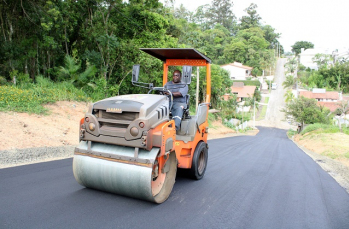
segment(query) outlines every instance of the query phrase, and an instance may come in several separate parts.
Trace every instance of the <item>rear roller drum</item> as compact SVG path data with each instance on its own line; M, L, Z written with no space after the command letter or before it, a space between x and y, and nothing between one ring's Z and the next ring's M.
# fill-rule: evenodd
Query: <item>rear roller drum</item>
M204 142L199 142L195 149L193 158L192 165L190 172L190 176L194 179L198 180L202 179L205 173L207 165L208 157L208 153L207 144Z

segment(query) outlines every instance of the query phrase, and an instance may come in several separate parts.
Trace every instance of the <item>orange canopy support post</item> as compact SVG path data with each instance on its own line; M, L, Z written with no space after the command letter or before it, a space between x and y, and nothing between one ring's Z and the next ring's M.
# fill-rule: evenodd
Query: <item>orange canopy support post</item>
M168 66L165 62L163 65L163 85L164 87L167 82L168 74Z
M211 91L211 68L210 63L206 63L206 91L207 89L206 96L206 103L210 103Z

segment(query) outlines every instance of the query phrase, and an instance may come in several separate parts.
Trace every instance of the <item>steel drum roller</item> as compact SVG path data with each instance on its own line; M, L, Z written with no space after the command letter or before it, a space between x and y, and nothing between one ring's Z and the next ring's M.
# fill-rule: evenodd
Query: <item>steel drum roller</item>
M139 149L137 162L133 161L135 153L135 148L97 143L93 143L89 150L87 142L82 141L75 151L73 162L73 170L75 178L82 186L105 191L158 203L165 201L171 192L175 181L177 165L175 153L171 153L166 163L169 167L168 172L159 177L159 182L154 182L153 169L156 165L156 161L160 148L154 148L150 151ZM126 157L131 160L125 160Z

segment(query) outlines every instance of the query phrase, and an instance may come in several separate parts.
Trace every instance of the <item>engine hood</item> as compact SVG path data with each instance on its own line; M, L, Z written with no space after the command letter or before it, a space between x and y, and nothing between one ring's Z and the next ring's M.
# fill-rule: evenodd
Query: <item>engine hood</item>
M138 112L141 116L145 117L151 113L158 105L164 103L164 101L167 101L167 97L162 95L144 94L136 94L132 95L125 95L117 96L105 99L97 102L92 105L90 112L92 112L92 109L105 110L108 112L116 113L129 112Z

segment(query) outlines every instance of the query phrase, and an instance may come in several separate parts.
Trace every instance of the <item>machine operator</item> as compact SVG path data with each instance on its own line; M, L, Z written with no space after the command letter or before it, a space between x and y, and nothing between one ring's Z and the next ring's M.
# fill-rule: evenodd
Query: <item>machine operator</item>
M172 114L172 118L176 121L175 122L176 131L179 130L184 109L185 109L187 105L186 102L186 96L188 93L188 87L187 85L183 86L183 83L181 81L181 71L177 70L176 69L173 73L173 80L166 83L165 87L167 87L171 92L173 96L173 105L171 110ZM182 85L178 85L178 87L174 86L177 84L182 84ZM165 91L165 94L169 95L169 93Z

